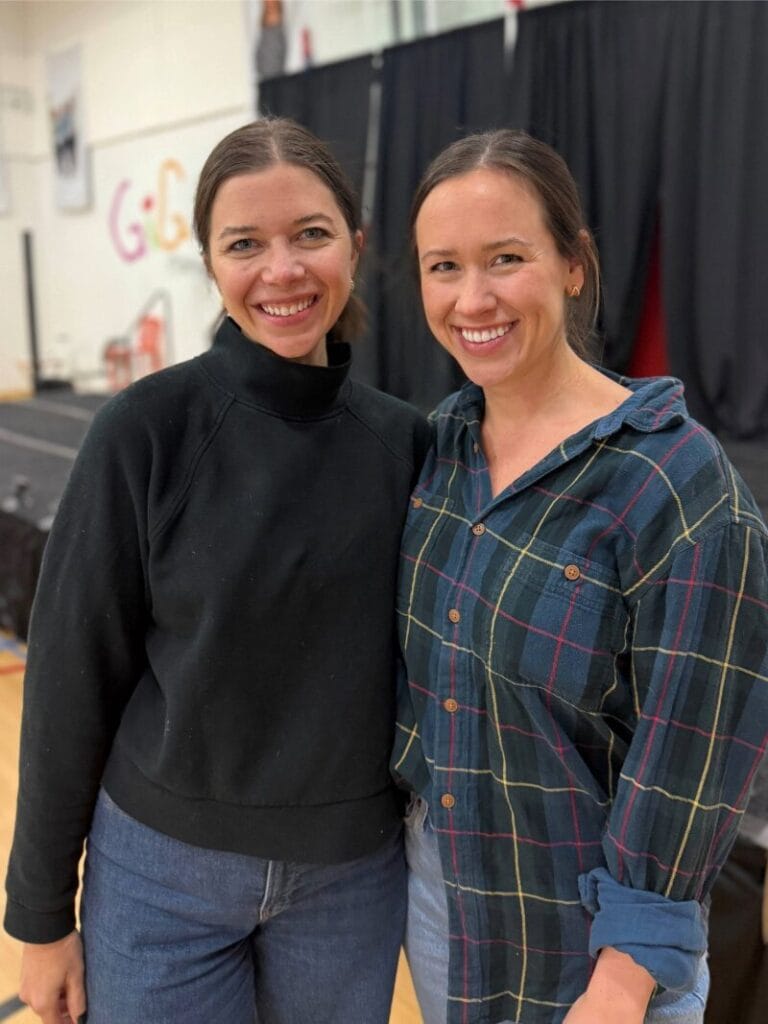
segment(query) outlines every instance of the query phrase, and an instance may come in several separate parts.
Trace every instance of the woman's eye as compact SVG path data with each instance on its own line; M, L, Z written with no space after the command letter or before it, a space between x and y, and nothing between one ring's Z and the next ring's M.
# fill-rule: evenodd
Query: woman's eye
M498 255L494 260L494 265L507 265L522 262L522 257L516 254L504 253Z
M301 237L306 240L312 241L321 240L329 237L329 233L322 227L315 226L306 228L301 234Z
M237 240L231 244L230 251L241 252L246 252L254 247L254 243L251 239L243 238Z
M453 261L444 260L446 261L441 261L435 264L430 267L430 272L435 273L443 273L455 270L457 266Z

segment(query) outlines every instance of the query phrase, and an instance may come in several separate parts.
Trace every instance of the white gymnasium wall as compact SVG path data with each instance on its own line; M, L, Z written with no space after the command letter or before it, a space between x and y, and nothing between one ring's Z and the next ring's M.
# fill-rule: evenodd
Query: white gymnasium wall
M252 117L244 11L242 0L121 0L86 2L27 0L22 3L0 3L0 13L15 8L16 51L26 50L29 79L38 101L26 131L24 169L18 210L29 210L26 225L33 230L39 349L43 376L67 378L84 387L104 387L102 352L107 339L124 335L151 294L159 289L170 297L174 361L195 354L208 344L210 327L219 308L215 291L205 278L190 231L193 187L206 153L223 134ZM56 208L46 101L46 56L74 45L80 46L85 135L91 148L92 200L87 211L71 212ZM0 303L0 351L17 360L28 351L23 282L13 273ZM17 214L0 220L0 265L11 264L20 227ZM3 378L0 392L12 390Z
M24 8L20 4L0 3L0 158L8 203L7 212L0 212L0 393L15 395L29 393L31 380L21 237L22 231L31 224L31 195L29 183L33 170L30 160L32 139L33 101L31 66L26 46Z
M223 134L247 120L247 112L213 116L185 125L139 135L93 147L94 203L88 214L62 216L49 201L41 205L36 219L35 256L39 301L39 328L44 361L48 375L74 379L79 386L86 387L100 366L102 349L107 339L128 335L139 313L153 294L162 291L170 299L173 362L197 353L207 345L209 330L219 307L214 288L207 279L191 235L191 209L194 185L205 155ZM51 168L47 162L39 170L38 193L48 196L52 191Z

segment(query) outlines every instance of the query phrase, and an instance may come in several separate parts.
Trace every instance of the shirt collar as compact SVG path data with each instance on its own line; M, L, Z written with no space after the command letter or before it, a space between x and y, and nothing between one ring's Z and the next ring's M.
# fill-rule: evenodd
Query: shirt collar
M226 390L240 400L250 403L279 416L307 419L323 416L344 405L347 380L351 361L349 345L341 343L328 343L329 365L325 367L313 366L282 358L264 346L247 338L231 318L226 318L217 330L212 348L199 358L207 372Z
M590 430L593 438L601 440L617 432L626 424L644 433L655 433L676 425L683 421L688 415L684 399L684 387L681 381L672 377L640 378L629 378L598 367L604 375L628 388L633 393L621 405L592 424ZM484 396L481 388L469 381L459 390L458 405L467 422L482 422L484 410Z

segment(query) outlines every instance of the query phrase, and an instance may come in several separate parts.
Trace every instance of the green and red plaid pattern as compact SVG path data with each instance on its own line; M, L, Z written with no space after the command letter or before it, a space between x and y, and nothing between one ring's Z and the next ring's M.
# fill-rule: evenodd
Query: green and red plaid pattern
M617 884L680 901L704 899L733 841L753 777L768 740L768 531L748 491L712 436L687 415L679 380L622 381L634 393L619 409L579 432L494 499L480 443L483 393L470 383L435 410L436 442L412 499L402 547L398 618L408 681L402 684L393 765L396 774L428 801L442 856L451 920L449 1024L485 1024L503 1021L557 1024L587 984L592 964L588 952L591 918L579 899L578 877L604 866Z

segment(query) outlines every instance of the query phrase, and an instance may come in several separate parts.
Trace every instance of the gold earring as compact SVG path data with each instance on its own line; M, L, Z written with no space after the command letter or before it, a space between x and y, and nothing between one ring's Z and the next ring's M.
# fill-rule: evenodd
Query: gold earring
M569 295L573 298L578 298L580 295L580 288L575 285L570 289Z

